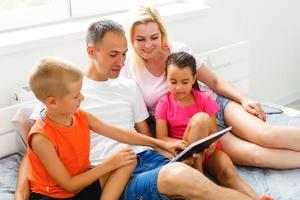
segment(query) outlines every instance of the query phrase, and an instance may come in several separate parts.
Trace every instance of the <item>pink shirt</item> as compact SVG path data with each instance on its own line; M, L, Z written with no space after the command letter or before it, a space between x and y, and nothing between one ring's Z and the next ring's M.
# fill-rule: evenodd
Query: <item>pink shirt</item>
M160 98L157 104L156 109L155 115L156 119L161 119L167 121L169 133L169 137L178 139L182 139L185 130L188 124L191 117L195 114L199 112L204 112L210 115L210 116L214 116L220 109L218 105L210 96L206 95L201 92L197 90L193 89L192 92L194 96L195 100L195 104L188 106L184 106L177 103L173 95L169 92Z

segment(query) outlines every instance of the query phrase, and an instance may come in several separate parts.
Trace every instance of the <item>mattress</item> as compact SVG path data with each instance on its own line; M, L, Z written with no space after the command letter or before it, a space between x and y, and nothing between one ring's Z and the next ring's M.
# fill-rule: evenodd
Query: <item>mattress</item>
M17 153L5 157L1 159L0 160L0 199L3 200L12 200L14 195L16 183L18 172L19 165L22 158L22 155L21 155Z
M263 169L252 167L246 167L236 166L239 174L247 183L251 185L254 190L259 194L269 194L273 196L277 200L300 200L300 169L286 170L281 170ZM0 159L0 200L12 200L15 189L16 181L18 170L19 165L23 155L17 154L13 154ZM296 110L284 110L286 107L279 107L282 109L289 114L271 114L267 115L267 122L271 124L275 124L296 126L300 127L300 111L292 112ZM267 107L264 108L267 110Z
M247 183L251 185L254 190L259 194L270 194L276 200L300 200L300 168L296 169L288 170L280 170L264 169L252 167L243 167L237 166L237 170L240 175ZM267 115L267 122L270 124L285 125L296 126L300 127L300 115L292 113L290 114L295 116L291 116L284 114L275 114ZM287 111L292 111L291 109Z

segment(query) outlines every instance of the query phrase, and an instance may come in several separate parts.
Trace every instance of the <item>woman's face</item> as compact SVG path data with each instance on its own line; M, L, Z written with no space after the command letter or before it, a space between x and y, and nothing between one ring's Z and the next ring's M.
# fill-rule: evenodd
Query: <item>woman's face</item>
M133 44L135 51L139 56L145 60L151 59L152 58L156 56L161 49L161 33L157 24L158 23L152 22L148 22L150 23L136 25L133 30L132 41L133 39Z

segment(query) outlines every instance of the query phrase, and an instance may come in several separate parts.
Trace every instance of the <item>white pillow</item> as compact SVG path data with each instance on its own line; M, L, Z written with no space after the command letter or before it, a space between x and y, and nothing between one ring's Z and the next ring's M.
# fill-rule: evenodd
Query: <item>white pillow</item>
M18 110L15 114L11 120L11 121L15 126L17 131L20 135L24 142L27 144L27 137L32 126L33 126L34 122L34 120L30 119L30 116L33 110L33 106L31 105L26 106L28 107L23 107Z

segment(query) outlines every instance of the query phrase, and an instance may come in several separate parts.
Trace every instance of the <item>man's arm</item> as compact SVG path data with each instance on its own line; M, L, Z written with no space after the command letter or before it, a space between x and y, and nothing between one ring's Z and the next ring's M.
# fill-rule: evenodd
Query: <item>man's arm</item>
M28 166L28 161L27 154L25 154L20 164L18 176L16 186L16 190L14 198L16 200L28 200L29 198L30 190L30 186L27 178L28 170L29 164Z

